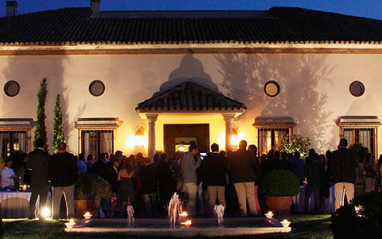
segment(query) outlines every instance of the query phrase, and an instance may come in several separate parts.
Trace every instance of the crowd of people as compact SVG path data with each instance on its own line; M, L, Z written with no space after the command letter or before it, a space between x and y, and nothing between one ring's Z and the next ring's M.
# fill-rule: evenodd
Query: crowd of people
M74 217L74 187L79 174L91 172L97 174L109 183L112 191L112 198L108 201L103 201L102 207L107 217L126 217L126 206L132 205L137 215L144 217L166 217L166 208L174 192L179 194L190 217L201 216L212 217L214 206L218 204L225 206L226 214L233 216L260 215L268 210L263 196L255 192L256 186L261 187L261 179L269 170L280 169L289 170L294 173L305 190L304 212L308 214L308 203L311 196L315 197L314 213L326 213L327 201L330 186L335 186L335 210L345 204L345 198L349 201L353 199L358 164L353 153L348 149L346 139L341 139L338 149L332 152L328 151L325 156L317 154L314 149L310 149L308 156L305 160L301 159L299 152L293 154L271 150L267 154L263 154L258 158L257 146L253 145L248 146L245 140L240 141L238 150L230 152L219 151L219 146L215 143L211 145L211 152L204 157L200 155L197 145L191 143L188 152L168 157L165 153L155 154L153 158L143 157L142 153L126 157L121 151L117 151L113 154L101 153L98 158L91 154L86 157L81 153L77 157L66 151L66 143L60 143L56 154L50 155L44 150L45 144L44 139L37 139L36 144L36 149L27 156L25 164L27 169L31 170L30 182L32 193L30 204L30 210L31 218L40 217L36 212L36 200L40 198L40 207L45 206L47 195L51 188L53 208L52 216L55 220L59 218L61 196L65 196L68 217ZM365 191L368 192L381 189L381 169L382 155L375 166L371 154L366 154L362 170L365 181ZM1 173L1 185L2 189L14 186L14 180L17 176L12 169L12 161L6 160L5 166ZM260 208L256 205L258 200Z

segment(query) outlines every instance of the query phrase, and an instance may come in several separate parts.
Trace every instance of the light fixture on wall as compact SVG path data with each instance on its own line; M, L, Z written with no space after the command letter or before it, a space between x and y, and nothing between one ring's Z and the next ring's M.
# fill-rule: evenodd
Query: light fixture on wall
M232 131L232 144L233 146L237 146L239 143L239 136L237 132L237 129L234 128Z
M143 146L145 142L144 141L144 128L145 128L144 124L139 124L141 125L137 126L135 136L135 146Z
M184 142L182 140L181 143L178 148L178 151L183 152L185 152Z

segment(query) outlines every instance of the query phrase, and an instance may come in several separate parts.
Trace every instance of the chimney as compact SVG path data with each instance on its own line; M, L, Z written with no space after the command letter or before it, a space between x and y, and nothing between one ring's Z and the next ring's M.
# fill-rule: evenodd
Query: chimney
M6 1L6 17L16 16L17 14L17 2L15 1Z
M91 11L92 13L91 18L99 18L100 16L100 0L91 0Z

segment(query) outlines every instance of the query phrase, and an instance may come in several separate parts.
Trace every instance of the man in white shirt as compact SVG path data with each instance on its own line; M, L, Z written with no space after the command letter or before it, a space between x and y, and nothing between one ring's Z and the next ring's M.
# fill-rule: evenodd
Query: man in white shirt
M197 177L196 170L201 164L201 160L199 157L195 162L195 158L198 154L198 149L197 145L193 144L192 143L189 147L189 152L186 153L181 160L181 168L183 179L183 188L186 193L188 193L188 203L187 207L188 213L191 217L195 216L196 212L196 205L197 183Z
M14 178L17 178L12 168L11 169L12 164L12 160L10 159L6 159L5 162L5 166L1 171L0 173L1 177L1 188L13 188L14 186Z

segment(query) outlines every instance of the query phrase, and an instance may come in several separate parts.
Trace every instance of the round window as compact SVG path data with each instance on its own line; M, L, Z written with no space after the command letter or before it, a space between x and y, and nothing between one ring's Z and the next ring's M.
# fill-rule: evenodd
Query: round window
M12 97L16 96L19 93L20 89L20 85L15 81L9 81L5 84L4 89L4 91L7 96Z
M90 83L89 88L89 92L94 96L100 96L104 93L105 89L105 86L103 82L98 80L94 80L94 81Z
M365 91L365 88L362 82L358 81L355 81L350 84L349 90L352 95L356 97L359 97L363 95Z
M264 87L264 91L268 96L273 97L277 96L280 92L280 87L278 83L274 81L270 81L266 83Z

